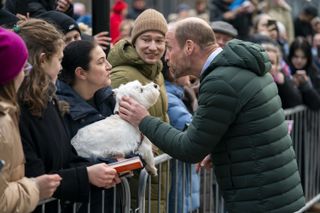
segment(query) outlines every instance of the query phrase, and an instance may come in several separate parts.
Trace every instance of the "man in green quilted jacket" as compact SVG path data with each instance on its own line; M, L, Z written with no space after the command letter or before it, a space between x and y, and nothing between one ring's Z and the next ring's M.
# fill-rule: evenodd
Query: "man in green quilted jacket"
M139 128L155 145L173 157L191 163L200 162L206 155L211 154L212 161L215 165L214 170L229 213L292 213L304 206L305 201L295 155L287 128L281 102L277 92L277 88L268 72L271 66L267 55L261 47L255 44L238 40L233 40L227 43L223 50L217 45L214 34L208 24L197 18L189 18L178 22L166 33L166 43L167 47L166 58L168 65L174 70L176 78L186 75L193 75L200 78L199 105L191 123L186 131L182 132L175 129L169 125L149 115L146 109L129 97L124 98L120 104L120 116Z

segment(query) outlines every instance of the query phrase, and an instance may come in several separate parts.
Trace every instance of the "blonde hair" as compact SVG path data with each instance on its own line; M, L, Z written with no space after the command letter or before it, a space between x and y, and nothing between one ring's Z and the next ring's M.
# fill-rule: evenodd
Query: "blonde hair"
M22 37L26 44L29 52L29 57L28 61L32 66L32 70L28 76L26 76L19 90L18 94L19 102L23 104L27 104L32 115L41 117L42 113L47 106L48 101L55 97L55 86L52 82L50 78L46 73L41 67L40 57L43 52L48 61L58 50L64 44L63 39L63 35L52 25L43 20L37 19L28 19L30 20L22 21L18 22L18 27L19 31L17 33Z
M278 69L280 69L280 64L282 56L280 49L277 45L270 43L265 43L261 44L261 45L267 53L270 52L271 52L276 54L277 64Z

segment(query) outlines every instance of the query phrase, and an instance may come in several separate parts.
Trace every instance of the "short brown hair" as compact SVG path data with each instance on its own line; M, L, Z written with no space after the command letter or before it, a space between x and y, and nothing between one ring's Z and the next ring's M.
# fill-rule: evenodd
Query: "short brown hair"
M197 18L192 17L194 18L188 18L178 22L175 26L175 38L176 38L178 42L180 47L182 48L187 40L191 40L193 41L200 46L201 50L208 46L216 43L216 39L214 33L211 28L204 20Z

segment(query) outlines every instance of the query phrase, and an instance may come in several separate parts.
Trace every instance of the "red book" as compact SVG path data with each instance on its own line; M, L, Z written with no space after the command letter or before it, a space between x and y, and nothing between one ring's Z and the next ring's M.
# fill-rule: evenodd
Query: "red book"
M113 168L119 173L125 173L134 170L138 169L143 168L143 164L139 156L135 156L137 157L134 157L126 159L112 163L111 163L107 165Z

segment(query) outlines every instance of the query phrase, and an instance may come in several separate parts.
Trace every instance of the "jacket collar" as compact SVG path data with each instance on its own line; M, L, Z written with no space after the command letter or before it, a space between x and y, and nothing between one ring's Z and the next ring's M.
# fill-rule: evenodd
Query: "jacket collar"
M125 40L121 40L111 49L108 57L108 61L112 64L113 67L122 66L132 66L139 70L139 72L143 74L147 79L153 80L157 78L161 71L163 66L161 61L160 60L155 64L146 64L139 56L134 47L129 41Z
M70 86L63 82L58 80L57 83L57 95L59 96L60 100L63 100L69 103L70 107L70 109L69 113L72 119L77 120L87 116L89 114L100 114L96 109L89 104L77 93L73 90ZM107 87L101 89L96 92L94 96L94 100L95 100L97 105L99 105L103 102L108 98L113 95L113 93L111 87Z

